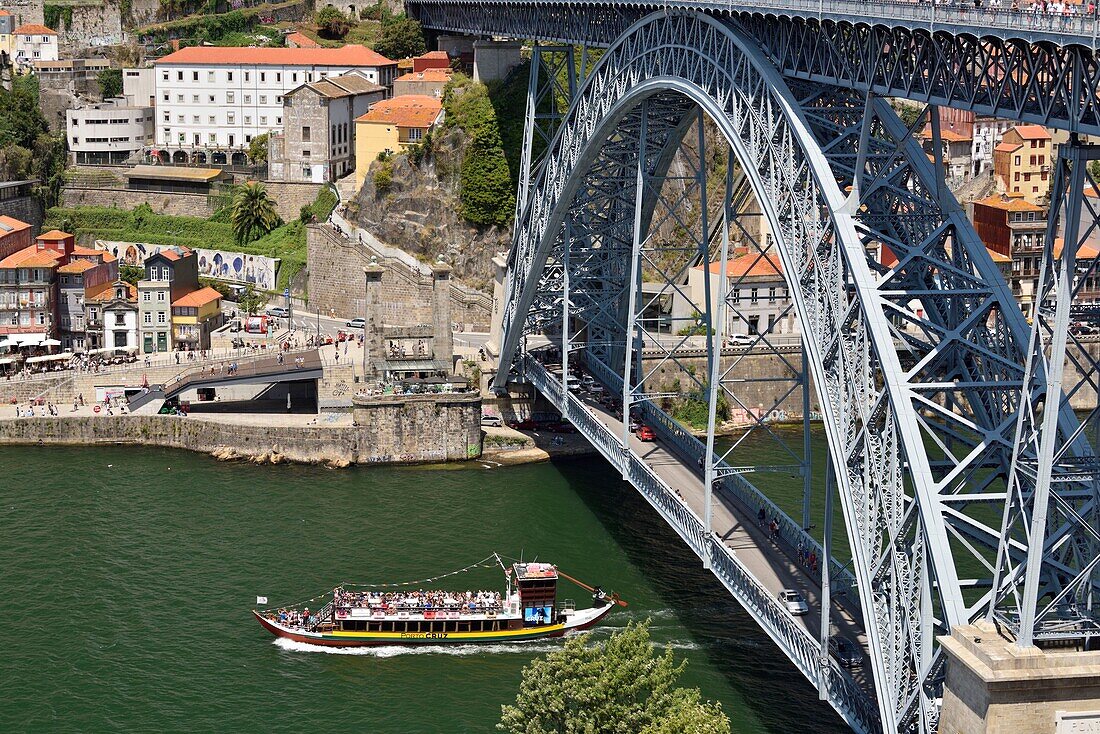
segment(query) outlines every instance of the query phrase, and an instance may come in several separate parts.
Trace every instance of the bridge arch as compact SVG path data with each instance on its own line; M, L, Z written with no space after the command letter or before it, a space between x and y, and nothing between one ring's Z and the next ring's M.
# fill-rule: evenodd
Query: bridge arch
M931 679L940 673L931 638L946 626L968 621L975 612L962 598L947 526L909 386L905 382L885 304L865 255L871 236L860 214L860 176L841 189L844 176L824 150L807 118L806 106L754 44L728 24L709 16L684 11L653 14L633 24L607 51L586 80L550 148L518 218L509 266L500 380L504 380L539 293L558 286L546 282L554 250L577 246L570 215L592 177L595 165L613 144L619 146L616 177L640 165L648 175L658 175L669 158L634 150L624 161L622 143L638 130L623 127L650 100L677 98L696 106L715 123L749 181L772 232L802 330L819 396L854 560L882 722L886 731L898 731L935 717ZM654 203L650 199L617 210L619 228L647 227ZM651 120L660 127L659 146L663 151L683 124L678 119ZM924 157L910 148L900 156ZM641 213L636 221L627 215L635 208ZM851 150L852 159L871 152Z

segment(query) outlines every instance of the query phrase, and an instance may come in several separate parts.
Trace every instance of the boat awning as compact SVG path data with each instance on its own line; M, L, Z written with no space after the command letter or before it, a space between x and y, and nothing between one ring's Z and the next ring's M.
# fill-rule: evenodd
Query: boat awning
M51 361L68 360L73 357L73 353L69 352L52 355L44 355L26 358L26 362L27 364Z

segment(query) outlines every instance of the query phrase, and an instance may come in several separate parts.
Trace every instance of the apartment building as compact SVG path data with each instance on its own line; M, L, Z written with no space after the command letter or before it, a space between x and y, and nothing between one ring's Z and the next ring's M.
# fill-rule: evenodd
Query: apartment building
M746 248L738 248L738 252L725 263L725 276L732 308L726 315L724 336L751 335L767 332L777 335L799 333L798 323L791 306L790 294L782 273L782 265L777 255L770 252L765 254ZM717 313L716 308L722 288L722 263L712 260L705 269L703 265L696 266L688 273L688 291L697 309L706 303L706 281L709 277L713 312Z
M138 295L136 286L119 279L111 282L88 288L85 293L86 317L86 341L88 352L106 348L136 351L140 345L140 333L138 325Z
M1040 205L1044 203L1050 188L1053 153L1052 139L1050 133L1040 125L1016 125L1004 132L1001 142L994 148L994 172L998 191L1013 197L1021 197L1033 204Z
M35 62L58 61L59 57L59 46L57 33L43 25L37 24L25 24L20 26L13 31L15 52L13 61L20 73L26 73L31 70Z
M12 63L15 55L15 38L14 34L15 22L15 18L10 12L0 9L0 64L7 66Z
M167 352L173 349L172 328L172 303L187 294L199 289L197 259L194 252L185 248L169 248L151 256L145 260L145 276L137 285L138 290L139 324L142 352L147 353Z
M69 262L75 247L75 238L70 234L53 230L36 237L35 243L0 260L0 335L8 335L7 339L0 340L9 345L13 344L12 335L19 335L21 345L40 343L54 333L58 324L57 293L57 269Z
M88 348L85 298L86 288L97 288L118 279L118 263L116 258L107 251L74 246L68 262L57 267L57 325L55 335L64 350L82 352Z
M32 231L31 225L27 223L6 215L0 215L0 260L33 244Z
M356 119L356 189L361 188L371 163L383 152L397 153L412 145L419 143L443 118L442 104L438 98L421 95L406 95L381 101L371 106L370 111Z
M221 310L221 293L213 288L207 286L183 295L172 302L172 320L173 340L176 349L193 350L209 349L211 345L210 333L224 324L224 317Z
M169 149L246 150L254 137L281 129L283 125L284 95L300 86L357 71L374 84L390 89L398 64L361 45L347 45L339 48L248 48L192 47L179 50L158 60L155 65L157 143Z
M113 98L100 103L66 111L66 127L73 164L120 164L137 154L145 147L153 144L155 123L154 108L150 106L134 106L124 98Z

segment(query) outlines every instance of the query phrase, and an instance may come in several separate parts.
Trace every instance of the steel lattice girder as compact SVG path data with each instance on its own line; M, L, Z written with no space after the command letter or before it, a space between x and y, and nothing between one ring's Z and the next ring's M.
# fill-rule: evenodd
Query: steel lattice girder
M933 33L904 21L856 22L842 12L830 17L830 7L824 6L824 21L798 14L798 3L791 2L791 13L762 11L745 5L709 3L664 3L657 5L609 2L580 3L534 2L527 0L488 2L477 0L412 0L406 5L427 28L480 35L497 35L609 47L634 21L657 9L681 7L743 25L746 35L760 43L775 65L788 76L888 96L903 97L1086 134L1100 134L1100 70L1094 49L1095 38L1066 35L1063 42L1032 43L1018 30L955 32L950 28Z

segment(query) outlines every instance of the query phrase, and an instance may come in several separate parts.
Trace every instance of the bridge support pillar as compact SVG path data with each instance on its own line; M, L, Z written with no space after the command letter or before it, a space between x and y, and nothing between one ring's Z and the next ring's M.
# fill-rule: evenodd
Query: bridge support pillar
M376 367L377 361L383 359L385 354L382 336L382 323L378 310L378 306L381 296L381 282L385 269L376 262L372 261L369 265L363 268L365 280L364 319L364 381L379 379L380 374Z
M1000 634L996 625L982 621L975 624L956 626L950 635L941 637L940 641L947 658L947 674L939 730L940 734L1063 734L1100 731L1100 651L1081 652L1071 648L1019 648L1011 637Z
M504 80L512 70L521 63L521 53L522 43L518 41L505 41L479 40L474 42L474 81L485 83Z

